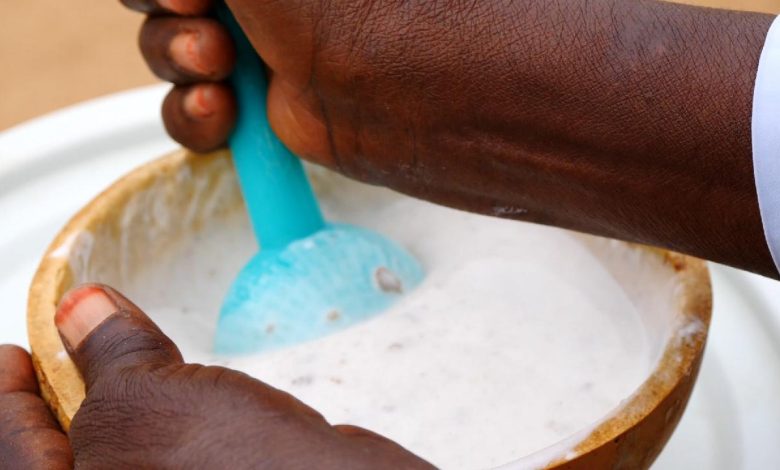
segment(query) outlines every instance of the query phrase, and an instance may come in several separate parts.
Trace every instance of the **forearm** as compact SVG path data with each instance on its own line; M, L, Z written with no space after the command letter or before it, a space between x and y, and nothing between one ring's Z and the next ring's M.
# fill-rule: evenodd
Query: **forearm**
M579 1L515 2L501 14L503 23L490 26L490 32L503 41L487 67L475 69L479 51L464 63L463 73L479 71L486 79L479 93L466 94L459 126L450 127L444 136L439 128L430 134L438 136L424 152L431 167L429 197L454 206L665 247L776 277L776 271L764 239L753 179L751 144L751 118L753 83L763 42L772 18L768 16L701 9L649 1L595 0ZM483 58L494 52L482 51Z
M771 20L770 16L701 9L645 0L472 0L288 2L229 0L246 33L271 71L268 102L269 121L279 136L294 153L359 179L462 209L527 220L666 247L766 274L777 275L764 239L753 177L751 150L752 92L759 56ZM164 118L170 132L185 144L204 150L221 145L233 123L235 107L230 90L220 85L201 83L193 87L177 87L165 102ZM159 75L183 83L212 80L213 76L183 74L164 41L142 41L146 56ZM147 22L142 37L174 37L173 28L194 28L191 19L153 18ZM211 54L201 53L203 64L214 54L230 55L231 45L211 28ZM220 77L229 73L229 64L223 64Z

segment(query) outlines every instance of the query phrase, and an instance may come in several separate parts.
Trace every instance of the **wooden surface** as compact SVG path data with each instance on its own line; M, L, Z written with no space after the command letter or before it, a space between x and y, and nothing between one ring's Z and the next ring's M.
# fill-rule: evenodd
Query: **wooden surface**
M3 2L4 11L0 21L0 58L4 59L0 78L0 130L55 109L104 94L155 82L154 78L145 68L136 47L137 32L142 20L141 16L127 11L115 0L7 0ZM687 0L688 3L774 12L780 12L780 0Z

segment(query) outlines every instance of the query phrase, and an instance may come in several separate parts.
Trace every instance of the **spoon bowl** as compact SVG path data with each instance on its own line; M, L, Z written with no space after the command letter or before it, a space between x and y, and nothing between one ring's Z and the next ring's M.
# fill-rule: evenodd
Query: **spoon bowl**
M327 226L309 237L294 242L279 250L261 250L242 270L234 282L222 306L214 348L221 353L245 353L272 349L323 336L365 319L387 308L407 290L417 285L423 277L423 271L416 259L409 255L398 245L375 232L351 225L339 224Z

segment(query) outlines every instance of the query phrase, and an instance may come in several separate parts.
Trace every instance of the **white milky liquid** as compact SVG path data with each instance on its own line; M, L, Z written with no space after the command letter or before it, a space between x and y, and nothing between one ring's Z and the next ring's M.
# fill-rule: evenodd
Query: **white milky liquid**
M197 234L125 288L179 345L187 361L222 365L241 370L292 394L321 412L330 422L360 425L387 436L440 467L474 469L506 464L596 424L639 386L655 364L638 312L608 272L572 235L552 229L469 214L390 194L385 191L355 186L350 189L332 190L322 198L329 220L349 222L374 229L405 245L424 265L428 276L421 286L389 310L374 319L328 337L263 355L226 358L213 355L210 348L220 301L235 274L256 248L242 216Z

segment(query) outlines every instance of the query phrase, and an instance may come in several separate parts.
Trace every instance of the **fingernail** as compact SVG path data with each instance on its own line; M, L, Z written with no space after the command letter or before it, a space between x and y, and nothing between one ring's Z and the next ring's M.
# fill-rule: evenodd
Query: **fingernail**
M191 117L198 119L204 119L210 117L214 112L213 107L210 106L213 92L209 86L205 85L193 87L185 96L183 102L184 112Z
M200 48L199 35L196 33L179 33L171 41L169 47L169 52L173 61L179 66L189 71L201 74L208 74L208 70L200 59Z
M176 9L176 2L171 0L158 0L158 2L159 6L165 9L173 11Z
M101 286L93 285L85 285L72 290L65 294L61 300L55 315L55 323L68 349L76 349L87 336L93 330L108 317L120 309Z

